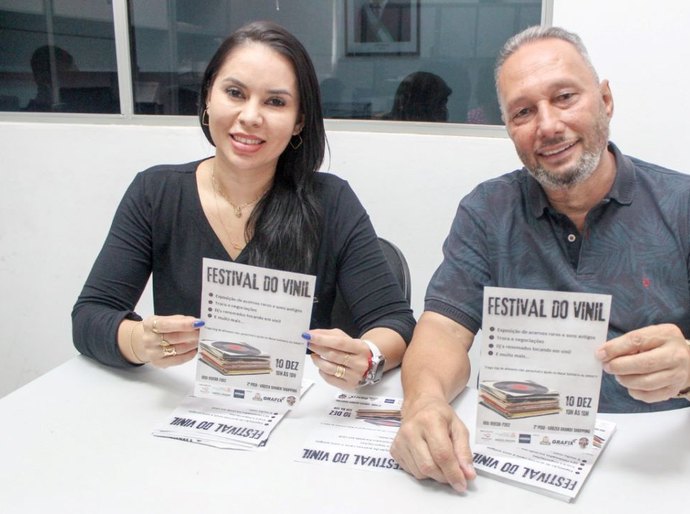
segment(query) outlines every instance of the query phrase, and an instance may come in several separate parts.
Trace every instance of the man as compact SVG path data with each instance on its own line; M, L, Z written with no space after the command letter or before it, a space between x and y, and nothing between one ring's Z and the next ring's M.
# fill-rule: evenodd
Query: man
M30 100L24 110L29 111L49 112L54 111L59 104L60 97L59 92L60 84L64 79L65 75L78 70L72 55L61 47L45 45L38 48L33 52L30 63L37 90L36 97Z
M475 475L466 427L448 404L466 385L470 367L467 353L481 324L483 286L496 286L612 294L609 340L595 352L605 368L598 409L603 412L637 412L689 407L686 397L675 398L690 389L690 348L684 337L690 334L690 176L624 156L608 139L608 129L613 110L613 97L607 81L600 81L578 36L559 28L533 27L507 41L496 65L497 92L506 129L525 168L482 184L462 200L444 247L444 260L429 284L425 307L404 360L402 374L404 392L403 423L390 451L403 468L418 478L433 478L463 492Z

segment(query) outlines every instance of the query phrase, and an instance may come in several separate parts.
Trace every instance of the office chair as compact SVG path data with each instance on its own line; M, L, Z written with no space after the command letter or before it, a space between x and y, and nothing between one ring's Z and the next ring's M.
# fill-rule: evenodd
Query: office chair
M388 263L402 290L407 301L410 302L411 298L411 283L409 267L404 255L398 247L385 239L378 237L379 243ZM359 337L359 330L355 324L351 313L338 288L336 291L336 295L331 315L331 327L341 329L353 338Z

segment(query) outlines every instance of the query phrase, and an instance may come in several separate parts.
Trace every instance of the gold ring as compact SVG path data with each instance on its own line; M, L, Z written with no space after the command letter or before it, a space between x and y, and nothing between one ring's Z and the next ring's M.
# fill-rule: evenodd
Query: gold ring
M162 347L163 355L165 357L175 356L177 354L176 350L174 346L168 345L170 346Z
M345 373L345 368L342 366L337 364L334 376L337 378L343 378L343 377Z
M153 319L152 326L152 332L157 334L159 333L157 327L157 318L154 317Z
M171 346L171 343L165 339L161 336L161 340L159 344L159 346L163 348L167 348Z
M349 361L351 354L347 353L345 358L341 365L346 368Z

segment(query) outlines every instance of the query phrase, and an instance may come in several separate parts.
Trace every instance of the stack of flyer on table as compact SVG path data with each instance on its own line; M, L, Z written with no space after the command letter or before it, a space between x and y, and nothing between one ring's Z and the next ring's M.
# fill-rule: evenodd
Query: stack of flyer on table
M324 411L321 421L314 427L299 450L295 460L308 463L331 464L340 467L378 471L398 470L400 467L390 454L390 446L401 423L400 407L403 399L390 397L379 397L344 392L338 393L331 405Z
M320 422L307 437L296 456L296 461L375 471L395 472L401 468L390 454L389 450L401 422L400 407L403 399L340 393L324 413ZM592 447L580 448L577 438L574 442L574 448L564 444L566 440L542 438L537 448L518 444L506 444L492 447L476 443L472 444L474 466L479 474L565 501L571 502L576 498L599 456L616 429L614 423L599 419L596 424Z
M154 431L154 435L209 445L220 448L253 450L265 447L272 431L314 382L302 380L307 345L300 335L309 328L315 281L314 276L269 269L204 258L203 269L201 311L206 325L200 329L194 394L186 398L166 422Z
M242 401L235 402L225 399L199 398L191 395L186 397L173 413L169 419L153 432L154 436L164 437L202 444L222 449L257 450L265 447L271 433L290 410L285 408L257 407ZM314 382L306 379L302 389L302 395Z
M478 473L489 477L568 502L574 501L597 460L615 430L615 424L598 418L596 425L593 446L590 450L570 452L558 444L554 444L552 439L542 437L540 449L513 445L504 445L492 447L476 444L472 445L474 466Z

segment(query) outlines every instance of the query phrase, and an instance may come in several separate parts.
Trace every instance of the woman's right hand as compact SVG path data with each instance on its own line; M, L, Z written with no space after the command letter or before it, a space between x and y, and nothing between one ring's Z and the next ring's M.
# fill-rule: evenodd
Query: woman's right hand
M319 370L320 375L330 384L345 390L353 391L360 386L363 376L367 373L370 363L371 352L368 345L361 340L353 338L340 329L314 329L304 333L302 337L308 341L308 346L311 351L311 359Z
M121 347L126 358L135 363L149 363L157 367L164 368L185 363L194 358L199 343L199 330L205 322L194 317L181 315L163 316L153 315L139 322L125 321L129 326L122 328L124 332Z

